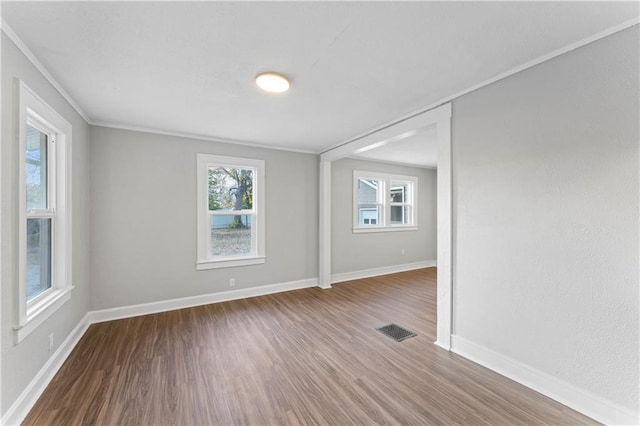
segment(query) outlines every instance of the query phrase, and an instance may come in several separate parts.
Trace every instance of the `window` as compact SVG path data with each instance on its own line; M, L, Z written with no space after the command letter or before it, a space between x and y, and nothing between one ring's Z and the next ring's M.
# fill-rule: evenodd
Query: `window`
M19 90L19 222L19 281L17 320L15 335L18 343L70 298L71 284L71 215L70 209L71 191L70 166L72 126L34 93L22 82L18 80Z
M402 176L360 171L355 170L354 174L353 183L354 215L353 232L375 232L417 230L417 177Z
M197 270L258 264L265 262L264 189L264 160L258 160L202 154L197 154L198 197L198 249Z
M54 159L47 154L53 151L54 137L53 130L45 126L40 126L28 116L26 128L26 229L27 267L26 272L27 294L27 302L30 303L39 296L51 289L52 232L55 215L54 195L55 191L55 179L49 179L49 172L54 169ZM47 185L49 181L53 181L51 186Z

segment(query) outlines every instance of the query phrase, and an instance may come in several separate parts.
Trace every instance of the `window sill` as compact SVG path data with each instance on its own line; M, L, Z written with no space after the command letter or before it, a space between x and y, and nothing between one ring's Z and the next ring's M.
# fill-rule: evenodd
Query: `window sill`
M196 270L204 270L224 268L245 266L261 264L264 264L266 260L266 256L258 256L256 257L252 257L232 258L224 260L212 260L198 261L196 265Z
M27 318L25 323L14 327L14 343L16 344L20 342L38 327L71 298L71 290L75 287L71 286L66 288L54 291L47 297L38 302L35 306L31 307L27 312Z
M392 232L415 231L419 228L416 226L393 226L389 227L369 227L365 228L363 227L357 228L353 228L353 233L369 233Z

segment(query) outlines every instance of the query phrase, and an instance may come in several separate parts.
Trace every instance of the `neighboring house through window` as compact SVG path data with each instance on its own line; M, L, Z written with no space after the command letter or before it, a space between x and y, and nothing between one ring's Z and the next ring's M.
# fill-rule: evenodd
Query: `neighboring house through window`
M353 226L353 232L377 232L407 230L417 230L417 177L394 175L380 173L359 171L355 170L353 180L354 217Z
M70 298L71 282L71 125L50 107L21 81L17 80L19 91L18 120L19 134L19 276L18 305L15 332L16 341L20 341Z
M265 263L264 184L264 161L260 160L202 154L197 154L198 198L198 250L197 269L208 269Z

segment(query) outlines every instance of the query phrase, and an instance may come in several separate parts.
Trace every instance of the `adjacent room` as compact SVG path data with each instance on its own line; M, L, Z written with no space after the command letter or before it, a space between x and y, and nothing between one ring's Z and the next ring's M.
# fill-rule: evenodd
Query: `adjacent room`
M636 2L255 2L1 1L0 280L0 424L188 425L375 424L640 424L640 5Z

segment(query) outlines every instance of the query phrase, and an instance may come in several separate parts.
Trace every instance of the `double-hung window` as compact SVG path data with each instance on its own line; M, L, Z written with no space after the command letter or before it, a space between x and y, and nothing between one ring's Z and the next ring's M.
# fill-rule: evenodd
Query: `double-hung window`
M260 160L203 154L197 154L197 193L198 251L197 270L258 264L265 262L264 182L264 161Z
M411 230L417 229L417 178L412 176L404 176L354 170L353 179L353 232L377 232Z
M19 274L18 305L15 332L16 341L20 341L70 298L71 282L71 187L70 183L71 125L58 114L21 81L16 81L19 87L18 140L19 152Z

